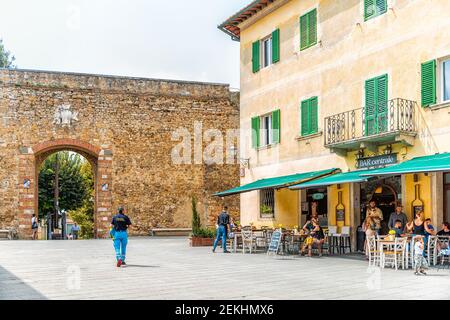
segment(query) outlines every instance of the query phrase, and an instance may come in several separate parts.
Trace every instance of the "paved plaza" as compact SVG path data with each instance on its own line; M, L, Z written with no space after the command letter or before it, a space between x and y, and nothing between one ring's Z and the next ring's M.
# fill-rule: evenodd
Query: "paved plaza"
M130 238L127 266L120 268L115 267L111 240L69 241L0 241L0 299L187 299L191 300L212 299L450 299L450 270L431 270L427 276L414 276L412 270L370 269L365 261L350 258L334 257L310 258L306 257L275 259L262 254L234 254L212 253L210 247L190 248L186 238Z

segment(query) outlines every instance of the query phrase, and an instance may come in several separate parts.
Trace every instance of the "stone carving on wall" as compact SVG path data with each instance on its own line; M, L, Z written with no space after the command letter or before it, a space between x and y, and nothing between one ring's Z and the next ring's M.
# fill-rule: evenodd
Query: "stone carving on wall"
M75 121L78 121L78 112L73 111L71 110L71 106L67 104L65 104L57 107L54 115L54 124L63 126L64 127L69 127L73 125Z

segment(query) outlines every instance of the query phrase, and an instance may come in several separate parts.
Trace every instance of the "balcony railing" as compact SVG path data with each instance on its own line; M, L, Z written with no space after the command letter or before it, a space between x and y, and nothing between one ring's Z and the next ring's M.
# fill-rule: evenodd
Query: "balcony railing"
M324 131L325 146L333 146L351 141L366 140L370 140L370 137L375 137L388 135L394 133L401 133L412 134L416 133L416 127L417 123L416 116L417 102L400 98L396 98L382 103L371 105L337 114L325 118Z

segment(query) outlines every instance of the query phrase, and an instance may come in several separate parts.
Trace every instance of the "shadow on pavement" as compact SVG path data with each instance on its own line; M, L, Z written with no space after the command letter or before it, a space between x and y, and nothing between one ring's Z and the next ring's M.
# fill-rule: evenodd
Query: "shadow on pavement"
M142 268L159 268L160 266L144 265L130 264L128 264L121 267L126 268L131 267Z
M47 298L38 291L33 288L27 284L21 279L11 273L2 267L0 265L0 300L10 300L37 299L42 300Z

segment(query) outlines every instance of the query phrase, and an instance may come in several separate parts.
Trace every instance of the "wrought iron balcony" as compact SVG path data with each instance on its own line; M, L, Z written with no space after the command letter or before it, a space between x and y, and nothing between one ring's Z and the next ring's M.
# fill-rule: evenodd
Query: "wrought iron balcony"
M348 111L330 116L325 118L324 131L325 146L336 151L345 151L356 150L363 147L371 147L379 145L401 142L407 145L412 145L417 131L417 102L400 98L396 98L391 100L372 105L368 105L362 108Z

